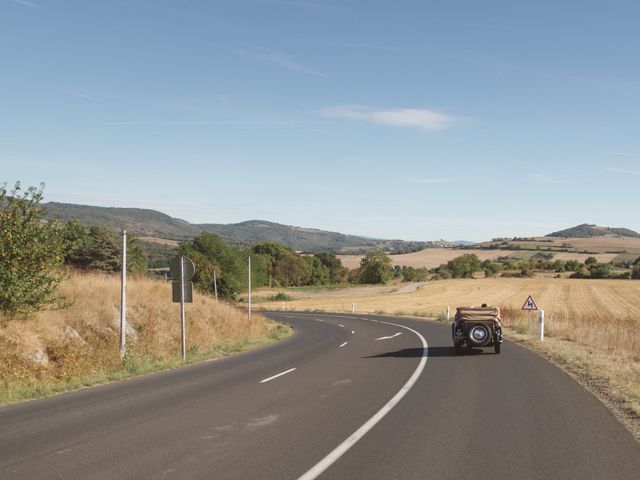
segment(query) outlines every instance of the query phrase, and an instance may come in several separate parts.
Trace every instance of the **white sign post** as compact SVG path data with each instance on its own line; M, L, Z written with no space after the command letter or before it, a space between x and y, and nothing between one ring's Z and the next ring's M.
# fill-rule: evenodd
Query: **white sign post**
M545 313L543 309L541 309L538 316L540 341L544 341L544 321Z
M248 317L250 322L251 320L252 315L251 308L252 308L251 301L251 293L252 295L251 288L251 258L249 255L248 262Z
M121 283L121 294L120 317L120 338L119 353L121 361L124 358L126 346L126 266L127 262L126 257L126 230L122 230L122 260Z
M537 312L538 308L532 296L530 295L529 295L522 308L522 310L524 310L528 311L528 332L532 331L531 330L531 312L536 310Z

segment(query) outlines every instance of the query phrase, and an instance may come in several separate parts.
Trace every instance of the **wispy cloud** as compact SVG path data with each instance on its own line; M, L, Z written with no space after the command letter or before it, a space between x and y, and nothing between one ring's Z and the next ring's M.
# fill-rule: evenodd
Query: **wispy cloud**
M254 121L242 120L223 120L201 121L187 121L132 121L107 122L103 125L112 126L200 126L290 126L312 124L319 123L312 120L259 120Z
M604 152L604 156L615 158L636 158L640 157L640 155L627 152L619 151L608 151Z
M32 2L25 0L9 0L10 2L24 6L32 8L37 8L40 7L36 4Z
M565 180L553 178L543 174L535 173L528 175L528 180L530 183L541 184L562 184L567 182Z
M444 184L449 183L451 182L451 178L441 177L437 177L433 178L411 178L406 180L411 183L424 184Z
M612 172L621 174L640 175L640 170L634 170L622 168L614 167L604 167L605 170Z
M412 109L408 108L402 109L377 109L365 106L346 105L333 107L324 108L319 111L320 115L325 117L358 120L379 125L403 128L410 128L428 131L439 131L444 130L450 127L461 119L447 114L427 109Z
M286 53L262 48L254 48L252 49L248 49L236 50L237 53L259 59L263 62L298 73L324 78L328 76L327 74L307 66L297 61L290 55Z

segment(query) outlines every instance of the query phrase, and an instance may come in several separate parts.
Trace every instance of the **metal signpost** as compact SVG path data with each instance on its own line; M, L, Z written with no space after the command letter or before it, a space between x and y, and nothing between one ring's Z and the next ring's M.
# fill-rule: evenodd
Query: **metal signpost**
M532 296L530 295L529 295L522 308L522 310L528 311L528 332L532 331L531 330L531 312L536 310L537 312L538 308Z
M181 332L181 343L182 359L186 361L186 338L185 303L192 303L193 293L193 285L191 281L195 272L195 266L192 260L187 257L181 256L173 258L170 262L170 274L172 278L172 296L173 302L180 302Z
M120 316L120 339L119 352L121 361L124 358L126 345L126 267L127 263L126 256L126 230L122 230L122 258L121 281L121 293Z

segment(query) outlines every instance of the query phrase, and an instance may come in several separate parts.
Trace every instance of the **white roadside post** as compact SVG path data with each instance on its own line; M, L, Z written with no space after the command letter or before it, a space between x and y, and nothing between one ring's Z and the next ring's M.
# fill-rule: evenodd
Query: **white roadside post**
M542 308L539 312L539 319L538 317L539 323L539 327L540 341L544 341L544 321L545 313L543 309Z
M355 313L355 304L356 306L355 302L353 303L352 304L352 313Z
M214 288L216 303L218 300L217 281L216 277L216 273L215 269L213 273Z
M121 361L124 358L126 345L126 230L122 230L122 260L121 283L120 321L120 338L119 353Z
M250 322L251 320L252 313L251 310L251 258L249 255L248 262L248 316Z
M180 258L180 304L181 326L181 346L182 360L185 361L186 359L186 333L185 310L185 293L184 270L184 258L182 255Z
M450 306L447 306L446 313L446 317L448 322L450 319Z

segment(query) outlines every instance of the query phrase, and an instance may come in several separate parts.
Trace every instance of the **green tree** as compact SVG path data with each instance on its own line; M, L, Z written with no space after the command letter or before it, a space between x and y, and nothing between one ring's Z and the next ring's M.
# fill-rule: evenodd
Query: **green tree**
M631 275L631 278L634 279L640 279L640 263L636 263L633 268Z
M367 255L360 261L360 282L366 284L376 284L385 283L392 277L393 273L392 263L390 258L382 252L375 252Z
M334 284L344 283L348 274L348 270L343 265L340 259L334 253L319 253L314 255L327 269L329 273L329 283Z
M465 254L455 258L447 262L447 267L454 278L471 278L475 272L480 271L482 267L480 260L475 254Z
M269 287L273 286L275 266L280 255L286 252L291 252L291 250L280 244L272 242L264 242L259 244L258 244L253 248L253 252L263 256L265 264L266 272L268 276Z
M57 289L63 277L63 261L64 239L58 221L44 221L44 209L40 204L43 197L44 183L39 188L29 187L25 192L18 181L13 190L9 193L5 184L0 186L0 310L11 316L17 313L30 313L38 310L57 299Z
M307 280L307 284L312 285L326 285L330 283L330 274L329 270L322 262L318 257L314 255L315 256L307 256L303 257L310 269L309 279Z
M277 283L282 286L295 286L306 285L310 283L312 272L312 267L306 262L302 256L293 252L284 252L279 256L274 269L274 277Z
M595 257L591 256L590 256L585 260L584 264L588 266L593 265L594 265L597 263L597 259Z
M267 281L266 267L265 262L261 255L252 255L252 250L228 245L221 237L216 234L204 231L190 242L184 242L179 245L179 254L190 257L196 264L196 273L193 281L200 290L208 292L214 292L213 279L213 273L215 269L218 283L218 292L221 297L235 298L238 293L248 288L248 256L252 256L252 287L258 287L266 285Z

